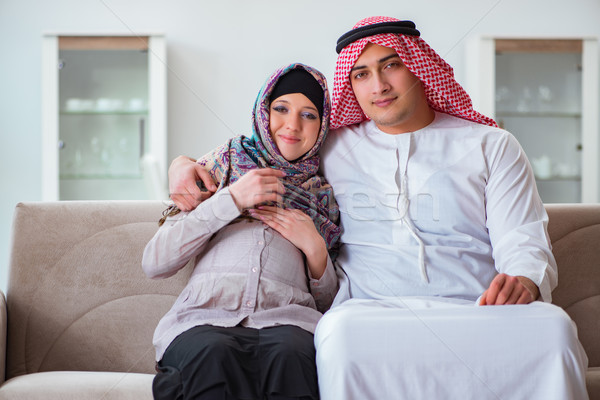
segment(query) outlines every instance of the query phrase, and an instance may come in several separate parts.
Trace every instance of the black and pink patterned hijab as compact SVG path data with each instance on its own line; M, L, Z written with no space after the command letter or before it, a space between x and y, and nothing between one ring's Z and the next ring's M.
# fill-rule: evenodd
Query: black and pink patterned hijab
M357 23L351 31L342 36L338 42L338 56L334 78L330 127L333 129L370 120L363 112L353 92L350 81L350 71L368 42L394 49L408 69L420 79L424 86L429 105L434 110L479 123L496 127L496 122L474 110L469 95L455 79L452 67L448 64L421 38L413 23L409 21L401 21L395 18L377 16L364 19Z
M283 171L287 174L281 180L286 190L283 200L283 206L292 209L299 209L312 218L318 231L324 239L328 248L332 248L339 238L341 232L338 225L339 211L331 186L319 172L320 157L319 150L328 133L330 108L329 93L325 76L316 69L301 63L293 63L276 70L267 80L258 94L252 114L252 134L235 136L222 145L200 158L197 162L205 167L218 186L217 191L231 185L249 171L260 168L275 168ZM271 135L270 128L270 111L271 95L279 80L294 69L302 69L312 76L322 89L322 110L320 131L315 145L305 154L295 161L288 161L282 156Z

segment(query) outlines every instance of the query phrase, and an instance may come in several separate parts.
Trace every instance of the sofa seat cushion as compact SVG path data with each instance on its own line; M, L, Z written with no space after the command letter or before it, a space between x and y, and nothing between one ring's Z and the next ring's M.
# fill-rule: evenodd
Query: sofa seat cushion
M44 372L22 375L6 381L0 388L0 400L85 400L89 399L118 400L152 400L152 381L155 376L151 374L106 372L62 371L54 371L52 372Z
M588 393L590 400L600 399L600 367L592 367L588 369L586 376L586 381Z

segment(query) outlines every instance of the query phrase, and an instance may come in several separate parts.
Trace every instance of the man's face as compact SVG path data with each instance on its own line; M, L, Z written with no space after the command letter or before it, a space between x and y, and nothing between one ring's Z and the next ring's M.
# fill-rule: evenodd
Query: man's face
M414 131L422 128L430 123L433 119L433 111L429 108L422 83L404 64L394 49L370 43L369 42L360 55L350 73L350 80L354 94L364 113L375 122L379 129L390 134L396 134Z

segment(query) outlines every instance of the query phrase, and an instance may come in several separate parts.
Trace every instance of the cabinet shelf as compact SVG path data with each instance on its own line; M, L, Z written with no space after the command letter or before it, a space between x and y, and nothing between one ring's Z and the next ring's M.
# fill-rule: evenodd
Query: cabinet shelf
M581 181L581 176L554 176L552 177L546 178L542 178L536 177L536 181L541 182L565 181L574 181L576 182Z
M65 115L63 116L72 115L129 115L137 115L144 116L148 114L148 110L142 110L130 111L126 110L120 111L96 111L91 110L87 111L60 111L60 115Z
M60 180L78 180L82 179L97 180L108 180L112 179L125 180L137 180L143 178L142 174L60 174Z
M582 114L578 112L539 112L530 112L508 111L496 111L496 118L563 118L578 119L582 117Z

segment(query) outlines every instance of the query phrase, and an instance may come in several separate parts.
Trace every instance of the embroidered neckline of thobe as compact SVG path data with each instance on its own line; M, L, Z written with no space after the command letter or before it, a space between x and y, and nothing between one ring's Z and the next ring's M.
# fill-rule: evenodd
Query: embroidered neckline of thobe
M405 225L413 238L419 244L419 265L421 277L425 283L429 283L429 281L425 261L425 246L423 241L419 235L420 232L411 219L409 213L409 208L410 202L408 194L408 179L407 175L408 163L413 142L413 132L402 134L404 135L408 135L408 148L406 152L406 156L404 162L404 167L401 171L400 190L400 195L398 201L398 210L401 216L401 220Z

